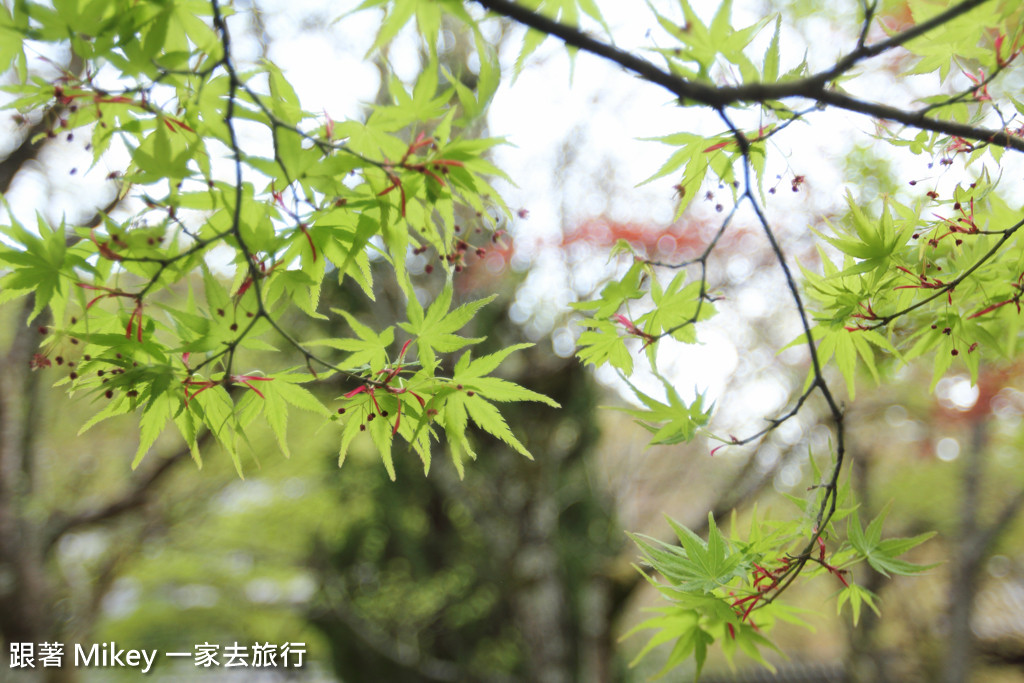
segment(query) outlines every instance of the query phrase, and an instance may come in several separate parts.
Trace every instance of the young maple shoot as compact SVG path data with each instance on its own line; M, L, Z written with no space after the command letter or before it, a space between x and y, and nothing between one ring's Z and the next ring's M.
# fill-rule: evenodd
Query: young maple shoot
M934 384L952 368L966 368L974 378L983 362L1016 357L1023 269L1020 247L1021 212L1000 194L998 168L1005 150L1024 151L1024 105L1005 84L1020 73L1024 10L1016 0L909 1L909 21L889 23L877 3L866 3L838 60L818 72L785 51L782 16L769 15L749 26L733 26L731 1L722 2L709 22L686 0L664 14L650 3L651 23L664 31L645 56L617 48L596 1L366 0L358 8L385 10L371 53L387 46L414 18L427 64L414 84L387 78L388 101L372 107L365 120L338 120L305 111L285 74L270 61L242 65L232 46L233 7L219 0L167 3L145 0L55 4L27 1L0 6L0 66L16 75L7 109L53 122L43 136L73 131L89 139L95 163L122 149L131 160L112 175L118 198L88 226L21 224L8 206L2 228L0 304L31 296L29 319L43 334L33 366L41 370L71 358L59 383L102 404L84 428L126 412L139 416L140 442L133 467L171 424L188 443L198 464L200 434L211 432L243 474L241 455L250 425L263 418L288 455L288 412L297 408L339 424L341 462L357 438L373 445L392 479L396 439L429 467L435 442L445 441L459 475L475 452L471 424L528 457L528 442L501 416L500 403L515 401L557 403L493 374L520 343L474 359L472 347L483 340L458 334L491 298L457 303L454 282L477 247L459 235L467 216L485 235L509 209L487 179L505 176L486 157L501 138L474 139L465 132L485 113L503 74L482 25L502 16L526 27L515 70L549 37L609 61L670 94L680 107L712 113L720 129L711 136L689 129L651 139L674 148L648 181L672 178L678 219L705 187L720 186L732 203L695 259L665 263L625 243L611 253L630 260L623 276L605 285L595 300L573 304L584 315L577 356L587 365L609 366L622 375L639 404L625 411L653 434L651 443L675 445L704 434L725 447L757 443L816 399L832 424L832 452L809 455L816 483L807 497L793 497L800 514L771 519L755 512L748 532L723 532L710 514L705 535L673 522L675 543L633 535L644 558L643 572L669 602L639 628L656 630L641 656L660 643L674 642L664 672L693 657L698 676L712 643L764 663L771 623L802 618L780 598L792 583L819 575L837 585L837 607L879 609L876 596L856 584L849 568L864 562L883 574L914 574L926 568L899 557L929 537L882 538L883 513L863 527L844 470L847 434L833 367L853 400L858 368L878 377L879 362L932 359ZM699 325L717 315L712 259L742 219L752 221L770 250L801 328L791 346L807 352L808 380L784 412L740 438L708 433L712 412L702 393L686 402L658 360L661 342L697 343ZM888 196L878 208L848 200L848 212L819 235L821 269L793 265L765 208L776 188L766 176L800 124L813 126L827 107L879 120L877 140L960 174L960 181L907 202ZM374 262L383 262L405 298L405 319L378 331L343 309L320 310L320 292L327 276L374 299ZM906 110L857 95L875 57L899 53L902 74L935 74L941 85ZM479 67L473 90L442 66L438 51L442 19L471 35ZM432 302L422 303L406 258L427 250L442 264L444 282ZM73 52L55 76L42 76L56 60L35 58L41 44ZM638 358L664 388L664 399L638 389ZM311 334L324 319L345 322L352 337ZM338 394L326 402L308 387L328 383ZM216 253L229 252L232 276L224 277ZM805 177L791 173L792 192L805 191ZM298 312L309 320L303 327L284 322Z
M298 408L341 425L341 461L356 435L366 431L393 479L393 441L403 440L429 469L432 447L444 436L461 476L464 456L473 456L469 422L529 456L496 407L506 401L554 401L489 374L521 344L473 361L467 348L483 340L457 335L489 298L454 307L452 277L468 245L458 234L457 216L474 216L480 230L492 230L493 213L510 213L485 177L501 174L483 157L501 139L464 139L459 133L485 110L498 71L492 67L477 92L439 82L439 65L433 61L410 90L396 78L389 83L393 103L376 106L365 121L337 121L305 112L282 71L269 61L244 69L233 53L229 25L234 9L216 0L175 5L126 1L53 9L44 3L25 2L0 11L5 38L1 66L14 66L20 83L5 88L16 96L7 106L23 115L54 111L54 132L71 131L90 137L93 159L98 163L115 143L128 152L131 162L112 175L119 188L118 211L102 211L94 227L21 225L8 206L1 257L3 301L33 296L29 322L49 318L39 357L68 356L75 366L60 382L71 391L103 398L103 405L82 431L115 414L138 414L141 440L132 466L137 466L159 435L173 423L201 463L198 442L203 430L213 433L243 475L240 451L255 420L264 418L287 456L288 411ZM320 289L329 275L374 297L371 251L386 260L408 302L409 322L376 331L341 309L330 313L347 321L354 337L301 339L283 319L295 310L316 322L329 316L319 310ZM424 313L406 265L408 251L435 251L449 274L440 294ZM76 58L53 79L40 78L29 40L68 47ZM333 401L323 401L306 386L327 381L347 387ZM233 278L216 274L214 251L230 251ZM242 144L243 125L260 127L267 145ZM495 57L481 42L481 58L490 66Z

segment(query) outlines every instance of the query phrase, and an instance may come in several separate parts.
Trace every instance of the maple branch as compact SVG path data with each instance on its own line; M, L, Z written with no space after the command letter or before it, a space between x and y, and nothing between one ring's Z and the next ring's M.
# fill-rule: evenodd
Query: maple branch
M856 98L831 88L832 81L861 62L901 45L978 7L990 0L966 0L930 19L877 43L860 46L838 61L829 69L798 80L774 83L748 83L737 86L716 86L692 81L675 75L636 55L596 39L577 29L545 17L510 0L475 0L483 7L529 27L559 38L567 44L615 63L645 80L663 87L682 100L690 100L718 109L742 103L764 103L768 101L802 98L850 111L900 123L916 129L987 142L1002 147L1024 151L1024 139L1015 137L1006 132L928 117L925 110L913 111Z

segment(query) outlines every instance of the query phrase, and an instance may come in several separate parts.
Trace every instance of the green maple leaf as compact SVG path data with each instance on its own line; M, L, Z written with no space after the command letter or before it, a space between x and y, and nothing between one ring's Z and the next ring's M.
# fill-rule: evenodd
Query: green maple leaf
M416 299L411 297L406 311L410 321L398 324L402 329L416 338L420 363L432 374L437 365L436 353L450 353L470 345L483 341L483 337L471 338L461 337L455 333L467 324L481 307L493 300L496 295L470 302L450 311L453 293L450 281L425 312Z

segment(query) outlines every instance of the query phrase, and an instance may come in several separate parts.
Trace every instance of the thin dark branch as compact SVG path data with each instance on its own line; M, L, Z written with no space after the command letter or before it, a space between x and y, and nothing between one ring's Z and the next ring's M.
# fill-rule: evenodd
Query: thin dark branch
M896 319L921 307L942 296L946 295L1000 251L1002 247L1024 224L1024 220L1022 220L1001 232L1001 237L993 247L956 278L943 286L936 289L933 294L891 314L878 318L872 325L863 327L865 329L873 329L887 325Z
M797 309L810 357L813 377L810 386L787 417L794 416L802 404L813 391L818 390L824 399L835 424L836 442L835 460L829 481L822 486L825 492L818 509L812 536L802 552L796 556L784 574L779 577L780 583L761 604L769 604L790 586L810 559L817 543L824 532L836 509L838 494L838 483L845 457L845 434L843 410L835 399L825 378L812 333L812 329L797 282L767 217L757 198L751 175L750 141L735 125L723 109L719 109L719 116L730 130L742 155L744 180L743 198L750 203L763 230L783 274L792 299ZM766 428L765 433L777 427L782 422L777 422Z
M915 128L973 140L983 141L1024 152L1024 139L1015 137L1004 131L994 130L927 117L923 111L909 111L886 105L859 99L840 92L831 87L831 81L860 62L920 36L983 4L990 0L967 0L932 18L878 43L857 48L830 69L799 80L775 83L749 83L738 86L718 86L690 81L665 71L649 61L596 39L579 30L538 14L510 0L475 0L487 9L515 20L529 27L560 38L567 44L616 63L647 81L660 85L682 100L690 100L718 109L742 103L758 103L795 98L802 98L883 119L895 121Z

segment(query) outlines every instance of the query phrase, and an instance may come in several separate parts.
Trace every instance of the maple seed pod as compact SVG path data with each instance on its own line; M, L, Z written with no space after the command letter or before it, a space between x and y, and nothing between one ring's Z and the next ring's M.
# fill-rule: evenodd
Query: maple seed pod
M233 331L237 331L238 327L237 323L232 323L231 327L230 325L230 330Z
M457 389L461 391L464 388L462 384L458 384L457 387Z
M475 394L475 392L471 390L466 392L467 396L474 396Z
M952 349L950 353L951 353L952 356L957 356L959 353L960 352L956 349Z
M337 409L337 412L340 416L340 414L344 414L346 411L347 410L343 407Z
M482 257L486 255L486 250L483 248L477 248L475 253L478 257Z
M223 317L225 316L225 311L222 309L217 309L217 312L218 316Z
M69 373L69 378L72 380L76 380L78 377L77 373L73 371Z
M366 429L366 425L364 424L360 424L360 431L365 431Z
M58 365L62 365L64 361L63 357L61 356L57 356L54 360Z
M98 376L102 377L105 373L105 371L103 370L97 370L97 376Z
M70 338L70 343L77 345L79 343L77 338L72 338L74 337Z
M434 269L432 264L428 264L424 267L424 271L427 275L428 274L432 273Z
M373 420L377 416L373 413L369 413L367 417L367 420L368 422Z
M68 363L67 364L69 368L71 368L75 367L75 362L73 361L68 361Z
M77 323L77 319L75 317L71 317L70 320L70 324L74 325L75 324Z
M92 359L91 356L92 355L86 354L82 357L84 361L89 361Z
M126 391L126 396L130 397L134 397L133 398L138 396L138 391L133 389L127 392Z
M386 411L381 411L380 415L385 418L389 416L389 412L385 410Z
M109 399L111 399L112 398L114 393L112 389L108 389L105 393L105 397Z

